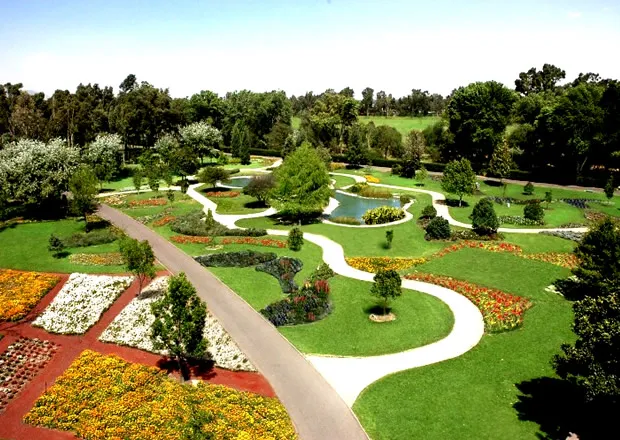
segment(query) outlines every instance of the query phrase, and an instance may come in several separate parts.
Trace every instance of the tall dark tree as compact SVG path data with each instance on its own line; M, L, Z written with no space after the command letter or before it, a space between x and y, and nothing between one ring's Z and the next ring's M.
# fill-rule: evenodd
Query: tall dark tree
M361 110L367 115L365 116L369 116L370 112L373 107L374 94L374 90L372 88L368 87L362 91Z
M518 79L515 82L515 89L516 91L525 95L547 91L554 91L556 88L559 81L565 78L566 74L565 71L551 64L544 64L542 70L538 70L533 67L526 72L521 72Z

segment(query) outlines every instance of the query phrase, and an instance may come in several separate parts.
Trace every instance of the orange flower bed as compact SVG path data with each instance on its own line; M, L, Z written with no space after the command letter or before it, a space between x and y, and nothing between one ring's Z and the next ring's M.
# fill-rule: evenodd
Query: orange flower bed
M0 321L16 321L25 317L47 292L53 288L60 280L58 276L34 272L24 272L12 270L0 269Z
M484 287L464 281L453 279L449 277L422 273L415 273L404 276L407 279L431 283L456 291L466 297L478 307L483 316L486 330L490 332L498 332L512 330L522 325L523 321L524 312L533 305L527 298L517 296L494 289Z
M205 195L206 197L221 198L232 198L240 196L240 192L236 191L217 191L215 192L206 192Z
M501 242L499 243L493 243L481 241L464 240L458 242L439 251L432 256L435 257L442 257L450 253L455 252L464 248L470 248L483 249L492 252L505 252L518 254L522 253L522 249L519 246L508 243Z
M167 215L153 222L153 226L158 227L164 226L176 219L176 217L171 215Z
M176 243L185 244L210 244L214 241L211 237L199 236L193 236L177 235L170 237L170 240Z
M272 239L268 238L261 238L263 239L252 237L233 237L231 238L225 238L220 241L220 244L226 245L233 244L237 244L254 245L267 247L282 248L287 248L287 242L283 240Z
M129 206L131 207L146 206L162 206L167 204L167 200L162 198L155 198L155 199L133 200L129 202Z
M536 260L545 262L569 269L573 269L579 264L579 260L576 255L571 253L566 253L548 252L546 253L524 254L520 255L527 259Z

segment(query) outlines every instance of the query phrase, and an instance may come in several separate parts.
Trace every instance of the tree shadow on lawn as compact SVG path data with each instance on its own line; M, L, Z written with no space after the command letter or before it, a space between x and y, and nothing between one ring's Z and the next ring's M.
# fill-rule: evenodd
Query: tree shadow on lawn
M504 185L501 182L493 180L488 180L488 179L483 181L484 184L493 187L501 187Z
M441 200L437 202L437 203L446 205L450 207L454 207L459 208L459 207L464 208L469 207L469 203L467 201L463 200L461 205L459 205L459 199L447 198L445 200Z
M257 200L249 202L248 202L244 204L244 208L251 209L260 209L262 208L267 210L268 206L265 202Z
M372 314L379 315L384 315L384 310L382 305L378 304L368 306L364 307L363 311L368 315ZM388 314L392 312L392 307L388 306L386 309L385 314Z
M518 401L512 406L517 410L519 419L536 423L540 426L540 432L536 435L541 440L552 440L565 439L571 433L577 434L580 440L589 440L609 438L615 437L611 433L617 431L617 419L620 408L618 405L588 403L579 389L569 382L558 378L543 377L519 383L515 386L522 394L518 396Z

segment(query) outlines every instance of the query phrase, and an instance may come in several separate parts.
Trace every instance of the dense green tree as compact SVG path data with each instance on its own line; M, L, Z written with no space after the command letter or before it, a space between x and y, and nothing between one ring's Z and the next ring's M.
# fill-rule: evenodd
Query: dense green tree
M420 167L422 157L425 151L425 142L423 132L416 130L411 130L405 139L402 157L400 164L401 168L399 173L402 177L413 178Z
M192 95L189 100L190 113L192 122L199 122L203 121L208 123L219 129L222 129L225 110L225 105L224 100L215 93L207 90L204 90L199 93Z
M606 184L604 189L607 199L610 200L613 198L615 189L614 180L613 176L610 176Z
M81 164L72 175L69 181L69 189L72 195L71 202L71 207L74 213L83 216L85 223L87 222L87 215L93 212L96 208L96 196L99 191L99 181L95 172L92 168L85 164Z
M542 222L544 218L544 211L541 205L538 201L532 201L524 206L523 213L525 219L534 221L538 222Z
M384 158L392 157L397 158L401 158L403 153L402 136L394 127L383 125L378 125L372 134L371 143L373 149Z
M500 182L503 187L503 193L505 196L506 186L503 180L504 178L508 177L512 168L514 163L512 158L512 154L509 146L507 142L503 142L497 145L489 163L489 171L492 175L500 178Z
M291 126L282 122L277 122L273 127L271 132L265 137L267 145L267 148L277 151L282 151L285 145L287 138L294 132Z
M368 117L373 106L374 96L374 91L372 88L368 87L362 91L361 109Z
M127 270L136 276L139 286L138 295L142 292L142 288L147 278L152 278L156 275L155 264L155 256L149 242L145 240L141 242L133 238L125 237L119 243L119 249L125 263Z
M353 98L355 93L353 89L349 87L346 87L340 91L339 94L349 98Z
M282 157L285 157L294 151L302 145L305 140L305 133L300 130L293 130L287 137L285 140L282 151Z
M208 185L211 187L215 187L218 181L227 181L230 177L230 173L226 170L224 168L211 166L207 166L200 171L197 177L200 182Z
M315 149L307 145L303 145L286 157L282 165L276 169L275 174L277 185L274 191L274 198L282 204L285 211L292 215L298 216L310 211L321 210L328 203L331 192L329 188L330 179L325 164L321 159Z
M243 120L240 120L235 123L232 133L231 142L231 151L233 157L237 157L242 159L249 159L249 152L251 141L251 136L249 130L247 126Z
M244 194L248 195L255 198L261 202L265 203L268 199L272 190L276 187L276 183L274 175L270 172L269 174L261 175L255 177L251 179L247 186L243 190Z
M565 71L551 64L544 64L542 69L540 71L533 67L526 72L521 72L518 79L515 82L515 89L516 91L525 95L547 91L554 91L556 88L559 81L565 78Z
M462 206L462 199L465 194L473 194L476 178L476 176L469 161L464 158L460 160L455 160L447 164L447 165L444 171L441 183L443 190L451 194L456 194L459 198L459 206Z
M191 358L198 359L205 355L208 343L203 334L207 313L206 305L199 297L195 289L187 279L184 273L169 278L168 290L164 293L163 297L151 305L151 310L155 318L151 328L151 339L156 349L165 349L171 357L177 358L179 367L182 371L184 362Z
M300 228L295 227L290 230L288 235L287 244L290 250L296 251L300 251L304 243L303 234Z
M482 198L476 204L472 212L472 229L479 235L491 235L496 233L499 226L499 222L492 201L486 198Z
M489 81L473 83L465 87L461 87L454 92L447 107L447 115L449 123L449 128L454 137L454 145L442 153L445 158L451 159L462 156L477 164L487 164L495 148L501 141L510 117L513 105L517 98L515 93L498 82Z
M401 283L402 283L400 276L395 270L388 270L380 269L373 278L374 282L371 288L371 295L378 297L381 301L384 316L387 314L387 308L390 301L399 297L402 293Z
M345 129L344 141L347 146L345 154L346 161L351 165L358 166L368 164L370 160L370 150L369 150L363 127L358 124L355 124Z

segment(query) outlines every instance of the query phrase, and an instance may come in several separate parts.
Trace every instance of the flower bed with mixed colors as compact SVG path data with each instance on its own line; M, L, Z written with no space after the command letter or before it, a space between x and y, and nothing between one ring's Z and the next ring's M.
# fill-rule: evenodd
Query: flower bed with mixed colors
M40 300L44 296L60 281L58 276L41 273L31 272L24 272L12 270L0 269L0 321L16 321L25 317Z
M113 195L111 196L105 197L102 202L110 206L114 206L116 207L123 206L126 204L125 195Z
M151 199L133 200L129 202L129 206L132 207L156 206L162 206L167 204L167 200L163 198L153 198Z
M199 236L176 235L169 238L173 242L181 244L209 244L213 243L213 239L211 237Z
M152 323L154 322L154 317L151 311L151 304L159 300L167 288L168 284L168 277L158 277L149 284L138 297L133 299L119 314L100 336L99 340L133 347L159 354L166 355L167 351L159 351L154 348L150 336ZM257 371L215 318L208 312L203 334L209 343L208 350L209 356L217 366L231 370L240 371Z
M283 240L274 239L268 238L263 239L252 237L234 237L232 238L225 238L221 239L219 243L223 245L238 244L247 245L251 245L267 247L280 248L287 248L287 242Z
M41 327L49 332L63 334L83 334L98 321L101 316L131 283L134 277L129 277L98 275L90 275L78 273L73 273L53 301L32 324Z
M368 272L375 273L382 269L385 270L395 270L397 271L407 269L427 262L428 260L424 258L414 258L382 257L352 257L346 259L347 264L356 269Z
M0 413L5 409L11 399L13 399L39 372L49 361L57 349L56 345L48 341L44 341L37 339L31 339L21 338L7 347L7 350L0 355Z
M167 215L163 217L162 217L157 220L153 222L153 226L158 227L164 226L173 221L176 217L171 215Z
M239 196L241 192L235 191L216 191L214 192L206 192L203 194L207 197L218 198L234 198Z
M44 394L36 401L34 406L24 418L25 422L34 425L74 432L78 437L88 439L154 439L167 440L177 439L187 433L187 438L197 438L191 431L198 428L204 433L211 433L215 439L295 439L296 435L289 417L281 403L276 399L200 382L195 386L181 384L167 377L165 373L156 368L129 363L116 356L107 356L88 350L83 352Z
M485 329L489 332L498 332L512 330L522 325L523 321L524 312L533 305L527 298L517 296L494 289L488 288L464 281L453 279L449 277L422 273L413 273L405 276L406 279L421 281L441 286L455 291L466 297L478 307L483 316L485 324Z
M75 264L89 265L98 266L114 266L123 265L124 261L120 252L109 252L111 253L89 254L83 253L71 254L69 257L69 261Z
M571 253L566 253L549 252L545 253L521 254L520 256L527 259L542 261L548 263L556 265L562 267L570 269L577 267L579 260L576 255Z

